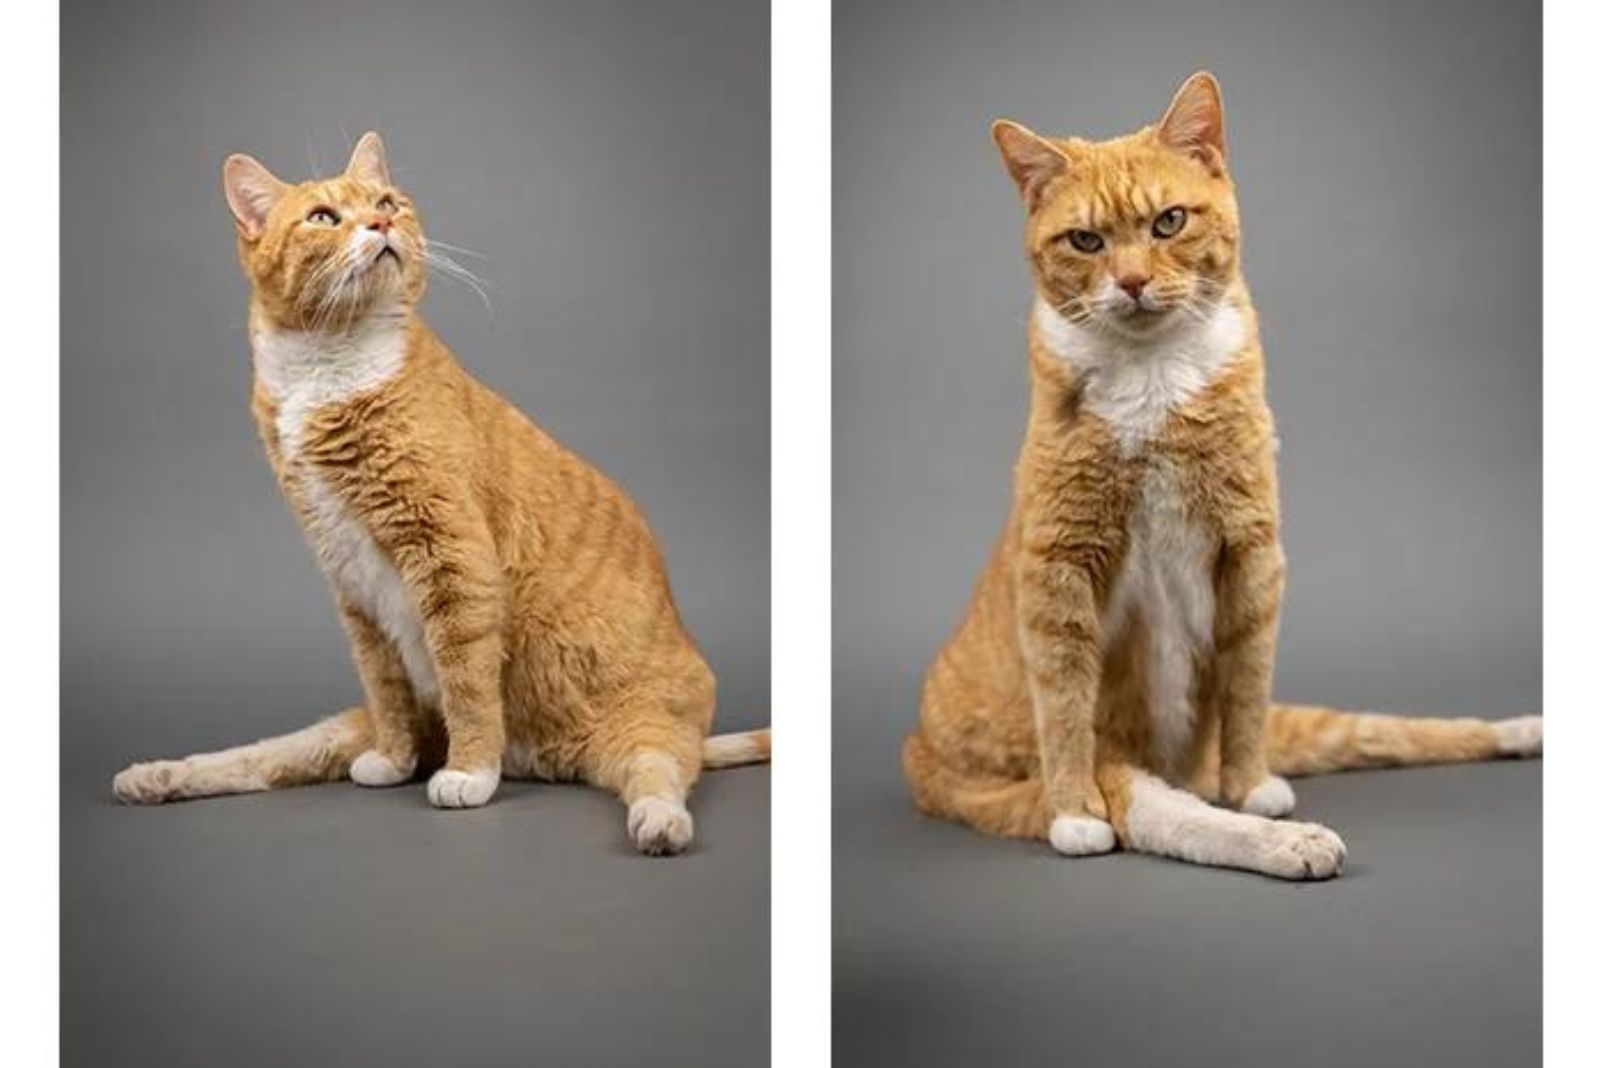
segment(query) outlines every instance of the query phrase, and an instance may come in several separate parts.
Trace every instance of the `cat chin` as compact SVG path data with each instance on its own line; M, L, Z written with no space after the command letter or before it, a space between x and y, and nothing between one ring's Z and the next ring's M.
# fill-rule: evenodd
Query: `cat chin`
M413 303L407 294L404 276L397 272L381 271L371 277L379 283L372 287L371 295L345 302L322 313L321 325L337 333L346 333L365 324L387 320L394 320L409 314ZM302 301L292 299L286 302L297 307Z
M1099 320L1113 333L1130 341L1149 341L1160 337L1169 332L1179 320L1179 316L1172 310L1157 312L1145 312L1135 317L1123 315L1106 315Z

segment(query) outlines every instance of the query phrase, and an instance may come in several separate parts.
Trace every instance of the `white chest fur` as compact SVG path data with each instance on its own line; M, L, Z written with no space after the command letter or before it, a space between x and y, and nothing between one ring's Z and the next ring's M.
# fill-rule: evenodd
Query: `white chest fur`
M286 457L298 451L305 421L317 409L342 403L384 385L399 372L405 360L408 330L403 320L376 317L346 333L256 330L251 335L255 372L277 404L277 429Z
M1121 572L1113 583L1105 630L1111 643L1126 638L1137 620L1146 640L1147 699L1157 758L1168 766L1186 750L1193 734L1196 659L1208 653L1213 641L1215 537L1187 515L1180 473L1169 461L1151 457L1129 527L1129 541ZM1169 417L1213 381L1243 349L1248 336L1240 310L1226 302L1206 317L1183 323L1149 340L1132 340L1074 325L1040 298L1035 302L1035 324L1044 346L1073 368L1082 383L1085 407L1108 423L1124 456L1136 454L1161 431Z
M1242 348L1247 337L1241 314L1232 304L1224 304L1205 318L1185 322L1149 340L1129 339L1075 325L1040 298L1035 301L1034 319L1043 344L1081 375L1085 406L1109 424L1124 454L1132 453L1160 432L1169 415L1205 388Z
M439 686L415 602L390 558L377 544L362 521L300 453L305 422L316 410L340 404L385 385L403 367L406 349L405 326L386 322L335 337L320 334L255 332L252 336L256 373L277 405L277 429L283 462L303 501L306 532L325 573L341 597L380 629L397 647L418 700L428 706L438 705Z
M1142 624L1146 641L1146 694L1157 758L1167 767L1187 748L1194 727L1194 669L1197 657L1211 649L1214 611L1213 568L1217 550L1216 539L1187 517L1179 472L1166 460L1151 460L1129 526L1129 540L1122 568L1112 587L1105 630L1111 643L1124 638L1136 619Z

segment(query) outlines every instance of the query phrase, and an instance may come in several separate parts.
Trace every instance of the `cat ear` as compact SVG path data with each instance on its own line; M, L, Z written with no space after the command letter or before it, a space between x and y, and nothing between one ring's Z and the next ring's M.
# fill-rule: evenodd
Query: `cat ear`
M1158 137L1169 146L1187 153L1204 163L1215 173L1220 173L1226 156L1223 108L1219 83L1210 72L1200 71L1191 76L1177 92L1158 126Z
M345 172L346 176L377 184L388 185L390 181L386 158L386 151L380 136L374 131L369 131L362 136L355 147Z
M236 154L228 157L223 167L223 187L228 204L244 236L253 240L260 236L270 211L288 187L270 173L266 167L250 156Z
M1036 208L1043 189L1050 180L1065 173L1068 162L1064 154L1047 139L1013 121L1001 119L991 125L991 135L999 149L1008 170L1029 210Z

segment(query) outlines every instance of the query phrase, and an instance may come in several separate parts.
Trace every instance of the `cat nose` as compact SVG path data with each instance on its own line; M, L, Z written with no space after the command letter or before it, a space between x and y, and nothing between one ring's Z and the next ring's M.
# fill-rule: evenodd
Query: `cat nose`
M380 216L368 223L367 228L382 234L387 234L392 224L392 220L386 216Z
M1117 279L1117 284L1127 295L1136 300L1141 296L1142 292L1150 280L1148 276L1132 274L1122 276Z

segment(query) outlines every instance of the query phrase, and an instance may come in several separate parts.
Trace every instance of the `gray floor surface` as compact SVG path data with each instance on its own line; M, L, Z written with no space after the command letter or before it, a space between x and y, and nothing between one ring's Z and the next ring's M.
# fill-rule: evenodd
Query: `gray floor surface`
M1296 781L1301 815L1340 831L1351 851L1347 874L1326 884L1296 884L1128 854L1066 861L1043 844L1003 841L920 816L893 780L845 793L835 810L835 1064L839 1066L996 1064L1123 1068L1148 1065L1432 1066L1509 1068L1540 1063L1541 951L1541 764L1534 760L1490 764L1353 773Z
M748 1066L766 1063L769 1039L769 776L765 767L707 773L691 802L698 832L693 852L674 859L639 858L625 842L622 807L614 798L586 787L509 783L485 810L445 813L428 808L421 784L379 792L342 784L141 809L117 806L109 794L109 777L129 754L124 744L107 740L64 764L62 811L62 1029L65 1066L183 1066L386 1065L611 1065L640 1060L663 1066Z

